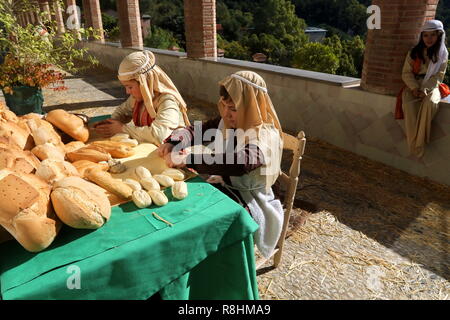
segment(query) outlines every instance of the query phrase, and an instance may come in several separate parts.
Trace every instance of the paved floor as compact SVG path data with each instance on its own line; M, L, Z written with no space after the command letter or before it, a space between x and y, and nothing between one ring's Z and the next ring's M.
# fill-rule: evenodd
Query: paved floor
M395 169L367 159L307 136L307 146L302 165L301 180L294 207L293 220L290 226L290 235L286 242L282 263L278 269L272 269L268 264L257 273L261 299L450 299L449 227L450 223L450 187L415 177ZM72 76L65 82L70 89L61 93L44 90L46 111L58 108L85 113L90 116L109 114L126 98L124 90L110 70L98 68L79 76ZM189 116L191 120L206 119L216 114L215 107L197 100L193 97L185 97L189 106ZM305 217L307 223L301 224Z

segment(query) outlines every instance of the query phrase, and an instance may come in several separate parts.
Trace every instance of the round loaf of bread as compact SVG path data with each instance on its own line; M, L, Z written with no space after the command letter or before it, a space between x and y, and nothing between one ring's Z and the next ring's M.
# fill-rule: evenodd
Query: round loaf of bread
M86 124L81 118L62 109L56 109L49 112L46 116L46 120L62 131L66 133L76 140L80 141L85 142L89 139L89 130Z
M81 229L96 229L101 227L105 222L109 220L111 213L111 206L105 191L100 187L81 178L72 176L60 180L55 183L51 195L52 203L56 213L62 222L74 228Z

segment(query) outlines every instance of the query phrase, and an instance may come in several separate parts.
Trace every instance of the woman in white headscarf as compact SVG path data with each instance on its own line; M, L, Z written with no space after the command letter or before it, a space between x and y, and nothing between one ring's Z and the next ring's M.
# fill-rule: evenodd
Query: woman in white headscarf
M207 182L215 184L221 190L247 209L260 227L255 234L255 243L263 256L268 257L273 252L281 233L283 218L283 209L280 201L275 199L271 188L280 174L280 167L283 143L282 138L282 129L267 90L265 82L257 73L249 71L240 71L220 81L220 99L218 105L220 117L206 122L200 126L196 125L175 131L169 139L159 149L160 156L165 157L168 165L182 167L186 166L193 169L199 173L211 175ZM209 141L214 140L208 147L209 152L201 151L197 153L196 146L206 142L196 137L203 137ZM191 154L182 152L193 145Z
M126 89L129 98L113 112L111 119L104 120L94 125L95 130L106 138L118 133L126 133L140 142L149 142L159 146L175 129L189 125L186 109L186 104L174 84L164 71L156 64L154 54L148 50L140 52L133 52L123 59L119 67L118 78Z
M396 119L405 119L406 136L409 149L411 154L419 158L424 155L425 144L430 141L431 122L438 110L440 100L447 95L446 91L448 88L442 83L444 78L447 66L448 54L445 41L446 36L442 22L437 20L431 20L426 22L422 28L419 42L408 54L405 61L402 73L402 79L407 86L399 93L395 115Z

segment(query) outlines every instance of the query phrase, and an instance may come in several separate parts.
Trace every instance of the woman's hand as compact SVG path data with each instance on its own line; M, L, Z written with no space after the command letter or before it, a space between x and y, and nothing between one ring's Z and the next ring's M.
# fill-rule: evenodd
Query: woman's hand
M169 153L171 153L174 146L173 144L169 143L163 143L158 149L158 155L163 158Z
M94 128L97 133L105 137L110 137L118 133L122 133L123 132L123 128L125 125L121 122L117 120L109 119L100 122L94 125Z
M165 155L164 158L167 166L171 168L182 168L186 167L186 159L188 155L189 154L185 151L182 151L178 152L170 152Z

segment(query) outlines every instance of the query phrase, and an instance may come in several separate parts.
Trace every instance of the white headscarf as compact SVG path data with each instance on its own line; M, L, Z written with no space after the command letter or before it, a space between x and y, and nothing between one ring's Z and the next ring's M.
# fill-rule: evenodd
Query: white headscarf
M430 20L425 22L424 26L422 27L421 32L435 31L439 31L443 32L441 41L440 48L437 54L437 59L436 63L430 61L428 69L424 79L426 81L438 72L441 66L444 62L448 60L448 51L445 43L446 35L442 21L436 20Z
M175 85L165 72L160 67L156 65L156 59L154 55L151 51L138 51L130 54L124 58L119 67L118 74L118 79L122 81L137 80L140 85L140 90L143 96L145 106L150 116L155 119L159 103L164 96L168 94L173 96L177 100L186 125L190 124L187 114L187 108L185 102ZM155 92L160 93L159 97L155 99Z

